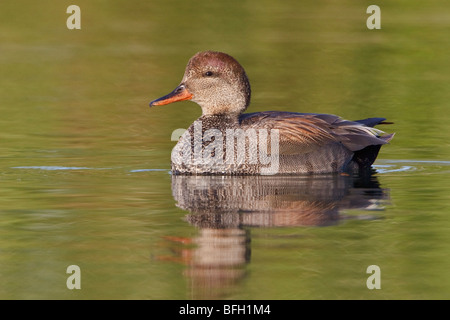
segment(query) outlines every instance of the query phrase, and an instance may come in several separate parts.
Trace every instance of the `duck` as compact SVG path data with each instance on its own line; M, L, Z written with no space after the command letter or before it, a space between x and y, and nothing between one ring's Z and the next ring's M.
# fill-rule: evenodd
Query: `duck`
M388 134L374 127L380 124L391 124L384 118L377 117L353 121L346 120L336 115L315 113L303 113L283 111L269 111L245 113L250 104L251 90L249 79L242 65L234 58L226 53L215 51L201 51L189 59L181 82L172 92L150 102L150 107L162 106L176 102L189 100L201 106L202 115L189 126L180 137L171 154L171 174L198 175L257 175L294 174L323 174L363 172L370 170L382 146L390 142L395 134Z

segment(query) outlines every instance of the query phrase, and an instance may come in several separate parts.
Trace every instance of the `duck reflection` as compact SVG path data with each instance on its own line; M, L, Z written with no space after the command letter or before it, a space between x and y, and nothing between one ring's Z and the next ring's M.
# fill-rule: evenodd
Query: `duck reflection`
M343 219L355 218L364 219L376 218L376 215L359 215L344 213L347 209L378 210L385 204L389 197L387 189L381 189L375 176L360 178L340 175L320 176L192 176L172 175L172 190L177 206L189 212L185 219L191 224L199 228L199 234L188 242L196 246L189 246L182 250L183 260L189 267L184 274L190 279L192 299L216 299L232 293L234 284L245 276L245 265L250 262L250 231L252 227L325 226L337 224Z

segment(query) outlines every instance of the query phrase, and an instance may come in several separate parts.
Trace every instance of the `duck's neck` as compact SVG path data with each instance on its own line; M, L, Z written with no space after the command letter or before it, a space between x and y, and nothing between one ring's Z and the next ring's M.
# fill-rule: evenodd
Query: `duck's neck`
M235 126L239 124L239 115L238 113L234 114L228 114L230 113L225 114L219 113L220 114L206 115L202 115L199 119L198 117L197 121L202 121L205 125L205 126L210 128L214 127L218 129L221 129L225 127Z

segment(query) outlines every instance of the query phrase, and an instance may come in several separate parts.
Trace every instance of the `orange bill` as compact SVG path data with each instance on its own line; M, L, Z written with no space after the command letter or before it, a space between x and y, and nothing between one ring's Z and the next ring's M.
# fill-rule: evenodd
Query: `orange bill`
M188 100L192 99L193 95L186 89L184 85L180 85L174 90L170 93L166 95L151 102L150 103L150 107L155 106L165 105L171 103L179 101Z

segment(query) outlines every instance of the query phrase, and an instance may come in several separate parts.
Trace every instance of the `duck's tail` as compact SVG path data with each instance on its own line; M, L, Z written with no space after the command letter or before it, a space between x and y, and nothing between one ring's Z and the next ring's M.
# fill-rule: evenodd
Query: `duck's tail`
M355 152L352 160L357 163L359 167L359 171L367 171L371 166L374 162L377 157L382 144L376 145L370 145L362 149ZM384 132L376 129L371 129L375 126L381 124L393 124L393 122L386 122L384 118L370 118L361 120L354 121L364 125L368 127L372 130L378 130L377 138L383 140L383 144L387 144L393 138L395 134L384 134Z

